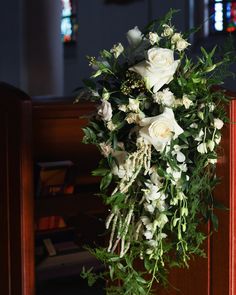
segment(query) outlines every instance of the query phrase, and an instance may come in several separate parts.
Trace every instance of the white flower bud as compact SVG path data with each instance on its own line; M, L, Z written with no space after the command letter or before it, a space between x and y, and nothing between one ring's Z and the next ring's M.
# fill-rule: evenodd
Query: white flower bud
M158 43L161 38L159 37L157 33L151 32L149 32L149 40L152 45L155 45L153 44Z
M197 150L198 152L202 154L207 153L207 147L206 143L202 143L198 145Z
M200 111L198 113L198 117L202 120L204 120L204 113Z
M164 31L163 32L161 35L161 36L166 37L171 37L172 36L174 32L173 28L166 24L163 24Z
M211 150L209 151L213 151L215 147L215 145L214 141L210 140L208 140L207 145L207 147Z
M217 129L221 129L222 128L224 124L222 120L218 118L215 118L214 121L214 127Z
M113 53L115 58L117 59L124 50L124 48L121 43L118 43L117 45L116 43L110 51L112 53Z

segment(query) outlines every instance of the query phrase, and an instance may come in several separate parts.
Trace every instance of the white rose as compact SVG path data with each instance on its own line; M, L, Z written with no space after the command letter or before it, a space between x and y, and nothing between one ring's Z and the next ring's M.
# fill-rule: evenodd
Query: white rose
M150 143L154 146L157 151L163 151L166 145L170 142L172 138L177 138L180 134L184 132L184 131L177 123L174 116L172 109L166 108L165 108L163 113L160 115L153 117L145 118L140 121L139 125L144 127L140 129L140 136L147 140Z
M191 43L189 43L185 40L183 39L181 39L177 41L176 44L176 49L180 52L187 48L190 44Z
M161 35L164 37L168 37L172 36L174 32L173 29L173 28L166 24L163 24L164 31L163 32Z
M117 59L124 50L124 48L121 43L118 43L117 45L116 43L110 51L112 53L113 53L115 58Z
M141 75L145 79L147 88L150 89L153 87L153 92L155 93L164 85L170 83L173 78L174 73L175 73L179 63L179 60L174 60L174 52L170 49L153 47L147 51L147 59L130 68L133 71Z
M174 33L174 34L171 38L171 43L174 44L181 39L182 39L182 35L179 33Z
M127 38L129 43L131 47L137 47L140 43L142 40L143 35L142 34L140 30L139 30L137 26L135 26L135 27L127 32Z
M185 108L185 109L189 109L190 106L194 104L193 103L186 95L183 95L182 101Z
M149 40L152 45L155 45L153 44L158 43L161 38L159 37L157 33L151 32L149 32Z
M154 101L158 103L162 104L168 107L171 107L175 105L175 99L174 94L168 89L170 88L167 88L162 91L156 92L153 96Z
M112 117L112 108L110 102L109 102L106 100L102 100L102 104L101 105L98 109L98 115L101 116L104 121L110 121Z
M221 129L222 128L224 124L222 120L218 118L215 118L214 121L214 127L217 129Z

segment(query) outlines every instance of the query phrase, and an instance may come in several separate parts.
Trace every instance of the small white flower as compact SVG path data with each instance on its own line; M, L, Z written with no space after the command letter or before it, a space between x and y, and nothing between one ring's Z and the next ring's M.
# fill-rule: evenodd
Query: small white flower
M99 145L101 149L101 152L104 157L108 157L112 152L113 150L110 144L106 144L105 142L101 143Z
M112 174L117 176L122 179L123 178L126 176L127 171L126 171L124 166L122 165L116 166L118 165L114 165L112 169Z
M151 223L150 219L146 216L141 216L140 218L142 222L145 226Z
M189 99L187 95L183 95L182 101L185 108L185 109L189 109L191 105L192 107L193 103L190 99Z
M154 214L155 209L155 205L153 203L149 204L151 203L144 203L144 207L146 211L152 214L153 212Z
M216 134L214 139L217 145L218 144L221 142L221 135L220 134Z
M210 151L213 151L215 147L215 145L214 141L210 140L208 140L207 144L207 148L208 147Z
M121 106L120 104L118 108L120 111L127 112L128 110L127 105L123 104Z
M157 236L157 240L161 240L166 238L167 236L167 234L163 233L159 233Z
M110 131L114 131L115 130L117 126L111 121L110 120L107 124L107 127Z
M156 224L159 228L163 228L166 223L168 222L168 217L163 213L161 213L158 218L155 222Z
M184 39L182 38L176 42L176 49L180 52L186 49L190 44L191 43L189 43Z
M162 91L156 92L153 96L154 101L160 104L164 105L168 107L173 107L175 104L175 99L174 94L168 89L170 88L167 88Z
M99 106L98 111L98 115L102 117L101 118L105 121L110 121L112 117L112 108L110 102L109 102L106 100L102 100L102 104Z
M134 124L139 124L139 123L143 118L144 120L145 115L141 111L138 113L134 113L132 112L127 115L126 118L125 118L128 123L129 124L136 123Z
M138 46L142 40L143 36L142 33L136 25L135 27L127 32L127 38L129 43L131 47L135 47L134 48Z
M208 163L215 165L217 163L217 159L208 159L207 162Z
M198 124L194 123L193 122L190 126L190 128L198 129L196 128L198 128ZM204 133L203 132L203 134L204 134Z
M176 108L183 105L183 103L182 99L175 99L175 102L174 107Z
M174 32L173 28L166 24L163 24L164 31L163 32L161 35L161 36L166 37L171 37L172 36Z
M160 199L161 200L156 200L155 203L155 207L160 211L158 212L162 212L166 210L166 205L165 201Z
M174 33L172 37L171 38L171 43L174 44L178 41L182 39L182 35L179 33Z
M145 231L143 234L147 240L151 240L152 239L154 234L150 231Z
M152 46L153 45L156 43L158 43L161 38L159 37L157 33L153 32L149 32L149 40Z
M185 163L181 163L183 164L179 164L179 167L182 172L187 172L188 168L187 169L187 164Z
M202 154L207 153L207 147L206 143L202 142L204 143L199 144L197 148L197 151Z
M115 58L117 59L124 50L124 48L121 43L118 43L117 45L116 43L110 51L112 53L113 53Z
M174 145L173 149L174 147L174 149L171 154L174 156L175 154L176 156L176 158L178 162L184 162L186 158L185 156L181 151L181 147L178 145Z
M213 112L216 106L213 102L209 102L211 103L208 103L209 111L212 112Z
M223 127L224 124L222 120L218 118L215 118L214 121L214 127L219 130Z
M140 103L138 99L133 99L129 98L129 103L127 107L130 111L138 113L139 111L140 113L139 105Z
M204 133L203 129L200 129L199 133L195 138L194 137L195 141L202 141L204 134Z
M156 248L158 244L157 245L157 241L153 240L151 240L147 242L147 245L153 248Z

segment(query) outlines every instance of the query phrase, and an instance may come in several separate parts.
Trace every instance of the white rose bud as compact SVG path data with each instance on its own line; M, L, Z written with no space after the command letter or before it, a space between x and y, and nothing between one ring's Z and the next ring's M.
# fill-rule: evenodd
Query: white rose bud
M124 50L124 48L121 43L118 43L117 45L116 43L110 51L112 53L113 53L115 58L117 59Z
M101 105L98 109L98 115L101 116L104 121L110 121L112 117L112 108L110 102L109 102L106 100L102 100L102 104Z
M131 47L137 47L140 43L142 40L143 36L141 32L136 25L135 27L127 32L127 38L129 43Z
M166 24L163 25L164 30L162 34L161 35L161 36L166 37L171 37L172 36L174 32L173 28Z
M149 40L152 45L154 45L156 43L157 44L161 38L157 35L159 34L153 32L149 32Z
M176 49L180 52L187 48L190 44L191 43L189 43L185 40L183 39L181 39L177 41L176 45Z
M182 35L179 33L175 33L171 38L171 43L174 44L181 39L182 39Z
M224 124L222 120L218 118L215 118L214 121L214 127L217 129L221 129L222 128Z

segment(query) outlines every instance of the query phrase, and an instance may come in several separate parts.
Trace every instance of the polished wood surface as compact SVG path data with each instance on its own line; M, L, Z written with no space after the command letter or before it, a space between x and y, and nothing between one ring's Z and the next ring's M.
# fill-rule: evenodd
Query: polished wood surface
M0 251L0 275L1 273L0 286L1 294L8 295L34 295L34 259L33 234L33 193L32 170L32 158L31 129L32 125L31 108L31 101L28 96L16 89L3 83L0 83L0 132L1 136L0 151L0 160L1 166L0 171L0 230L1 234Z

